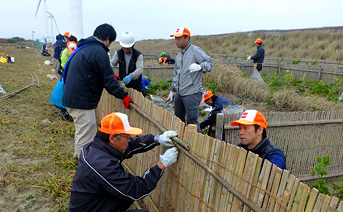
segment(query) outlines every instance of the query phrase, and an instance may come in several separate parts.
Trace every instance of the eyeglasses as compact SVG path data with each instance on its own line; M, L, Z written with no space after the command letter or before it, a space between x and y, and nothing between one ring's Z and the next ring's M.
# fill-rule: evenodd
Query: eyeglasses
M131 139L131 135L124 134L120 134L120 136L126 138Z

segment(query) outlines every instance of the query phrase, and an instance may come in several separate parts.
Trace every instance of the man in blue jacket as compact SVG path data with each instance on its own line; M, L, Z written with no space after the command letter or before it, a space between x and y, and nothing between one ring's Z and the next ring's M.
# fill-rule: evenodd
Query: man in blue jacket
M256 110L246 110L242 115L239 120L231 122L231 126L239 126L239 132L241 143L237 145L247 150L259 155L263 160L266 159L277 166L282 169L286 169L286 159L282 151L276 144L269 140L266 130L267 126L267 122L265 118L262 113Z
M109 114L103 118L99 127L97 134L92 142L84 146L80 158L73 181L70 199L69 208L69 212L122 212L127 210L134 201L143 198L155 189L158 182L162 175L165 168L177 161L178 150L175 147L168 149L160 158L156 165L146 170L142 177L133 175L126 172L121 164L124 159L129 159L135 154L145 152L152 149L157 145L170 146L174 145L170 138L177 136L176 131L167 131L160 135L140 135L143 130L130 126L127 115L119 112ZM138 135L133 137L130 135Z
M62 101L62 104L67 107L68 113L73 117L75 128L75 141L74 156L79 157L83 145L92 141L97 131L97 125L96 121L95 110L100 100L104 87L108 93L122 100L126 108L129 108L129 103L132 101L128 95L120 85L114 76L107 53L111 44L116 38L116 31L110 24L102 24L96 28L92 36L80 40L77 45L78 48L70 55L65 66L64 76L65 88Z
M235 106L235 104L230 100L223 97L218 96L214 95L212 91L207 91L205 95L204 94L204 98L200 103L200 104L204 102L205 102L207 105L212 106L212 110L206 119L200 123L200 128L203 129L209 126L208 135L210 135L212 128L213 124L214 126L216 122L216 117L218 113L220 113L223 109L224 106L227 105Z
M253 60L254 66L254 70L256 70L260 72L262 69L262 64L264 60L265 54L265 50L263 46L262 45L262 39L258 39L255 41L255 45L257 49L257 50L255 54L256 55L250 56L246 59L250 60L249 59Z

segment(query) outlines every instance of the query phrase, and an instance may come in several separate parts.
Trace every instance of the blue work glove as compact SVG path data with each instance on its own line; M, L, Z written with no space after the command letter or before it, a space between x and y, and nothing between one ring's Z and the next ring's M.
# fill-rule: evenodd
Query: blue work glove
M129 75L125 77L124 77L122 81L125 85L129 83L131 81L131 77Z
M177 132L175 131L167 131L165 132L161 135L159 136L158 141L161 145L166 146L174 146L174 145L171 139L170 138L177 136Z
M165 167L167 167L172 164L176 162L177 160L178 152L176 147L174 147L169 149L162 155L160 155L160 160Z

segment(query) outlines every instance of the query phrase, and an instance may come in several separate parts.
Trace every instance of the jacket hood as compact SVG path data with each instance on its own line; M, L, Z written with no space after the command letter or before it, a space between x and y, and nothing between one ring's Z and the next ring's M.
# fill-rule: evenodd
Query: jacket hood
M90 36L90 37L79 40L79 42L77 44L78 48L79 47L86 44L96 42L102 45L102 46L106 51L107 53L109 50L100 40L93 36Z
M59 34L56 36L56 40L64 39L64 37L60 34Z

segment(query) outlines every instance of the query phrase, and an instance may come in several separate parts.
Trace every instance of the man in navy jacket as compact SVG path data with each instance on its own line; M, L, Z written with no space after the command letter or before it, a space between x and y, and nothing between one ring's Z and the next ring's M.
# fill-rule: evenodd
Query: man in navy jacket
M146 196L155 189L158 182L162 175L164 168L176 162L178 153L176 147L170 148L162 155L156 165L146 170L142 177L133 175L126 172L121 164L124 159L130 158L135 154L145 152L152 149L157 145L170 146L174 146L170 138L177 136L176 131L167 131L160 135L140 135L143 130L130 126L127 115L119 112L109 114L103 118L99 127L97 134L92 142L84 146L80 158L73 182L69 206L69 212L119 212L126 211L133 202ZM134 138L130 135L137 135Z
M239 132L241 143L237 145L247 150L259 155L263 160L266 159L281 169L286 169L286 159L282 151L276 144L269 140L266 130L267 126L267 122L265 118L262 113L256 110L246 110L242 115L239 120L231 122L231 126L239 126Z
M257 49L257 50L255 54L256 55L250 56L246 59L250 60L249 59L253 60L254 66L254 70L256 70L260 72L262 69L262 65L264 60L265 54L265 50L262 44L262 39L258 39L255 41L255 45Z
M223 109L224 106L227 105L235 106L235 104L230 100L223 97L218 96L214 95L212 91L207 91L207 92L204 96L203 100L200 103L200 104L204 102L208 105L211 106L212 106L212 110L206 119L200 123L200 128L203 129L208 126L210 126L208 132L208 134L209 136L213 125L215 125L216 121L216 117L218 113L220 113Z
M104 87L108 93L122 100L126 108L129 108L129 102L133 102L115 78L107 53L111 44L116 38L116 31L110 24L102 24L96 28L92 36L80 40L77 45L78 48L70 55L65 66L64 76L65 88L62 101L63 105L67 107L68 113L73 117L75 128L75 141L74 156L78 158L82 148L82 146L92 141L97 131L97 126L95 114L95 110L100 100Z

